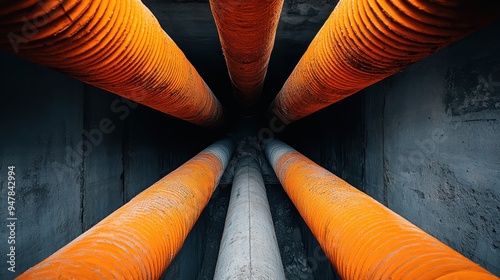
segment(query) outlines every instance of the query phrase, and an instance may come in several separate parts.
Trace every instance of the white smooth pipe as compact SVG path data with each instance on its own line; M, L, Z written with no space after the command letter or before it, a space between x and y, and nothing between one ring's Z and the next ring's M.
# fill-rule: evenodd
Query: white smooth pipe
M254 156L243 156L237 163L225 225L215 272L214 279L285 279L284 271L275 232L259 163Z

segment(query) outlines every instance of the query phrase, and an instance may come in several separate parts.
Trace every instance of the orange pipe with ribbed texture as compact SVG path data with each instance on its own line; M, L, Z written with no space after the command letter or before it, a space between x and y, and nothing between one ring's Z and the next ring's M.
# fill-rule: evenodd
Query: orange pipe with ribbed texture
M273 102L269 110L285 123L289 123L315 112L389 76L417 61L456 41L500 17L500 2L480 0L476 1L463 0L445 1L413 0L340 0L333 12L315 37Z
M283 0L253 0L241 1L227 0L223 1L215 0L210 0L210 4L217 28L229 73L237 100L248 108L250 108L259 101L265 78L272 49L273 49L276 31L283 4Z
M138 195L126 204L70 243L40 263L25 272L17 279L159 279L181 247L186 237L209 200L234 150L234 140L224 139L215 143Z
M397 214L318 165L280 141L273 140L266 147L266 155L274 169L283 187L321 246L342 279L499 279L481 267L431 236Z
M0 5L0 49L14 54L28 60L60 71L84 82L119 95L171 115L199 125L216 126L222 122L222 106L192 65L173 41L162 29L155 17L139 0L95 0L91 1L69 0L31 0L27 1L3 1Z

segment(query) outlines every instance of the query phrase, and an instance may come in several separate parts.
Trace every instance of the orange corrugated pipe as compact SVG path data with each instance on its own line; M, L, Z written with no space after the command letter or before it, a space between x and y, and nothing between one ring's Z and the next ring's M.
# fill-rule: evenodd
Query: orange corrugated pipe
M417 0L341 0L314 39L273 102L270 109L282 122L289 123L315 112L389 76L417 61L458 40L485 25L500 17L500 2L483 0L473 1L465 0L443 1Z
M25 1L1 1L0 6L0 49L14 54L28 60L60 71L84 82L114 93L163 112L199 125L216 126L222 122L222 107L206 84L178 47L162 29L155 17L139 0L94 0L90 1L70 0L29 0Z
M266 147L266 155L274 169L283 187L321 246L342 279L498 279L498 278L411 223L338 177L319 166L284 143L274 139Z
M284 0L251 0L241 1L227 0L223 1L215 0L210 0L211 11L214 17L223 51L236 98L241 103L249 110L258 102L261 94L269 62L272 49L273 49L276 31Z
M159 279L181 247L186 237L209 200L234 150L234 141L228 138L215 143L138 195L126 204L70 243L37 265L20 275L18 279Z

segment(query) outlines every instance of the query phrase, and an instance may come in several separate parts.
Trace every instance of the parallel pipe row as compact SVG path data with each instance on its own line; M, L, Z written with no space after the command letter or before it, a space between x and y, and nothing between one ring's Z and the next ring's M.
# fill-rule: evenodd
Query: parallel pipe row
M481 0L473 1L466 0L444 1L416 0L341 0L316 36L273 102L270 109L282 122L289 123L311 114L391 75L411 64L462 38L470 33L500 17L500 3L496 1Z
M320 244L322 248L342 279L499 279L487 271L401 217L373 199L278 140L273 140L266 146L266 155L286 192Z
M27 1L1 1L0 6L0 49L11 53L33 62L55 69L84 82L119 95L171 115L199 125L216 126L221 124L223 116L222 107L209 88L182 52L165 32L151 12L138 0L94 0L90 1L70 0L29 0Z
M253 0L241 1L227 0L223 1L217 0L210 0L210 4L217 28L219 36L229 73L237 100L249 111L259 100L262 90L272 49L273 49L276 31L284 0Z
M259 163L255 156L248 155L240 158L236 166L228 209L216 267L214 279L269 279L284 280L285 276L274 228L269 205Z
M182 245L211 196L232 155L234 144L232 139L224 139L215 143L138 195L129 202L70 243L40 263L25 272L17 279L158 279L164 272Z

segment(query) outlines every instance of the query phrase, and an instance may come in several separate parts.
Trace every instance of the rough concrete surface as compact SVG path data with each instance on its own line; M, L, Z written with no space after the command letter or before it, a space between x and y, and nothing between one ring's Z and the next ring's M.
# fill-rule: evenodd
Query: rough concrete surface
M83 200L82 205L83 231L87 230L122 205L124 201L123 182L122 178L123 170L123 154L122 156L123 146L122 139L124 124L120 112L114 113L111 109L115 103L117 108L120 108L118 104L124 104L119 96L107 94L103 91L87 85L83 85L85 90L84 98L84 120L83 124L85 132L84 136L91 144L91 152L85 157L84 164L84 179L81 194ZM105 128L103 132L101 127Z
M3 89L0 98L0 185L7 186L7 166L15 165L16 179L16 264L15 273L8 272L5 258L0 263L0 279L10 279L41 261L94 225L140 192L208 146L216 139L215 133L133 103L117 96L89 86L51 70L37 66L5 54L0 54L0 77ZM7 188L1 187L0 214L3 221L7 216ZM2 241L2 255L8 254L7 239L10 233L5 225L0 228L0 237Z
M402 73L365 90L366 150L366 178L364 187L368 193L429 233L497 275L500 274L500 141L500 56L497 51L500 47L500 41L497 36L500 27L497 23L410 67Z
M0 186L0 215L2 222L0 229L1 244L0 279L10 279L17 275L63 246L82 232L81 194L83 161L73 150L80 140L81 127L83 120L83 84L63 75L1 53L0 75L2 82L2 92L0 96ZM7 238L10 234L6 225L7 211L7 166L15 166L15 217L17 218L15 230L15 246L16 261L14 274L7 269L6 255L10 247L7 243Z

